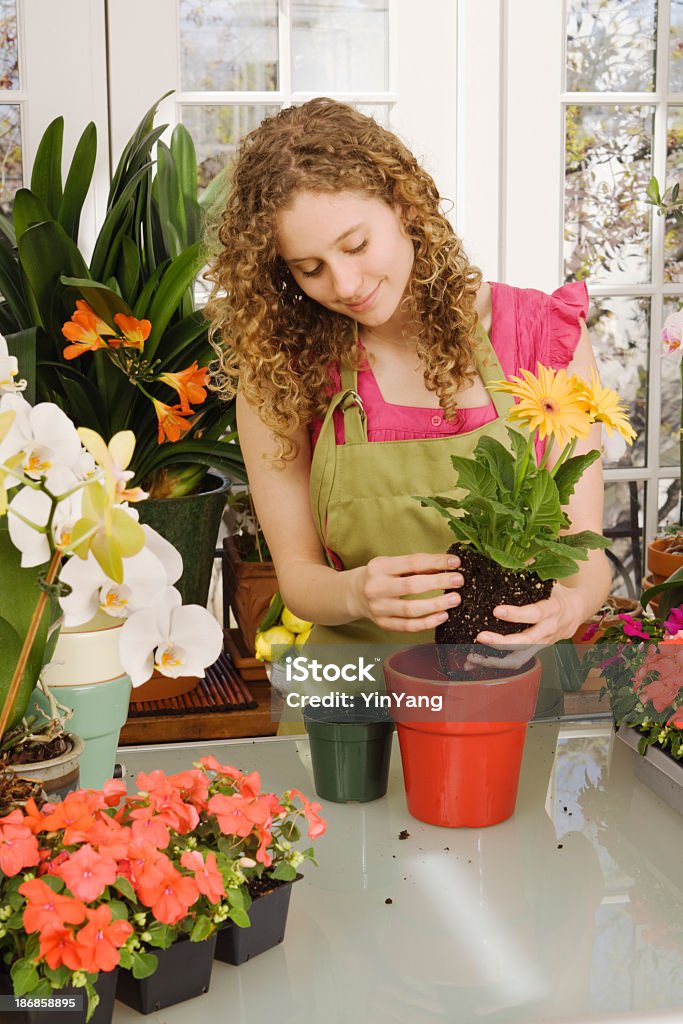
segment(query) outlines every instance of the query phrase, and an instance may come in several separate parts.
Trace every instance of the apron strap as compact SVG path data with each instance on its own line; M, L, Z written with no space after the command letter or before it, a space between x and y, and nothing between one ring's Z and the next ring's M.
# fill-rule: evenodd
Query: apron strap
M332 397L324 419L313 455L310 474L310 486L311 506L320 537L325 544L326 522L326 512L335 477L336 465L336 439L333 419L335 411L340 408L344 414L345 442L356 443L366 440L365 421L365 414L360 397L354 389L346 387Z
M474 352L478 371L485 386L505 379L505 374L489 337L479 321L476 327L476 336L474 342ZM499 417L505 420L515 404L513 396L507 393L488 392Z

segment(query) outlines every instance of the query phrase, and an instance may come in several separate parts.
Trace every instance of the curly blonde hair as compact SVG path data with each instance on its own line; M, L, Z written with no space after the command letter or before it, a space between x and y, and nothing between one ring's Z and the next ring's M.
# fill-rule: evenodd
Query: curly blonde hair
M218 388L228 398L239 389L274 433L280 459L290 459L297 450L291 436L302 425L324 415L329 399L330 369L341 364L358 369L361 361L352 319L324 308L301 292L277 250L275 231L276 214L290 205L297 193L355 191L381 200L402 211L405 230L414 247L414 266L402 306L417 337L417 352L424 365L426 387L436 393L447 419L455 416L457 389L473 376L473 335L477 320L475 300L482 273L469 262L449 222L440 211L440 198L434 182L403 143L392 133L349 106L326 98L317 98L297 107L289 107L266 119L242 140L232 179L232 187L216 233L223 248L213 260L205 277L214 284L205 312L211 321L210 333L219 361Z

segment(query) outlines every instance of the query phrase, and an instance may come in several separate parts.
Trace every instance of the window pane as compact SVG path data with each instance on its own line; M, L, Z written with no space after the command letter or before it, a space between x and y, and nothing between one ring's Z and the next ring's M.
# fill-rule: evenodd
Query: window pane
M653 109L649 107L606 105L569 105L566 111L565 189L564 200L565 217L564 252L566 280L591 278L595 282L641 283L650 280L650 207L642 201L652 170Z
M669 479L660 479L658 490L658 520L657 529L670 525L678 524L679 518L679 505L681 490L680 477Z
M669 92L683 92L683 6L678 2L672 2L670 6L670 29L669 52Z
M386 128L390 128L390 118L391 104L375 104L353 103L355 109L369 117L372 117L380 125Z
M22 173L22 154L20 116L20 105L6 104L0 106L0 210L7 215L11 210L15 192L23 186Z
M18 89L19 83L18 47L17 40L17 21L16 0L0 0L0 89Z
M678 466L680 457L679 430L681 423L681 377L679 364L675 358L662 353L660 399L660 465L664 467ZM664 318L683 307L683 297L677 299L671 298L664 301L663 314Z
M667 162L666 183L671 184L680 180L683 173L683 106L669 106L667 125ZM667 218L664 247L664 280L670 282L683 281L683 227L677 224L674 218Z
M628 481L611 481L605 484L605 508L603 528L610 540L610 550L619 560L622 566L612 565L614 583L611 593L622 596L628 596L628 588L623 577L623 573L632 581L632 592L641 593L644 512L645 502L645 487L642 482Z
M648 374L647 370L650 329L650 299L644 298L608 297L602 296L591 300L587 321L598 363L601 382L617 391L625 405L629 419L638 437L617 462L605 459L605 467L641 467L645 465L646 451L646 413Z
M655 51L657 4L656 0L567 0L567 91L611 91L653 91L655 86Z
M271 90L278 89L278 0L179 0L181 71L181 88L188 91Z
M292 81L294 90L315 92L382 91L388 89L388 0L336 0L335 4L326 0L292 0Z
M237 146L241 137L256 127L266 117L277 113L280 108L276 105L238 104L217 105L181 105L181 120L192 136L197 154L199 187L201 192L213 177L225 166L232 164L235 158Z

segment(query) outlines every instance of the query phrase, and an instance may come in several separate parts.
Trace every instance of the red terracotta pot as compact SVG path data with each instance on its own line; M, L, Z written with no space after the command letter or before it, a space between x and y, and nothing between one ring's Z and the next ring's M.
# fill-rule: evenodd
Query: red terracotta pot
M406 695L401 706L391 710L397 725L409 813L419 820L445 827L485 827L506 820L514 813L527 724L534 714L541 676L541 664L535 657L528 669L499 679L453 682L441 674L436 645L419 645L393 654L384 663L386 687L397 703L399 693ZM415 710L405 706L408 697L432 701L440 696L443 702L442 711Z
M668 548L674 538L670 536L665 537L656 538L648 544L647 561L647 566L653 581L652 585L657 585L665 581L676 571L683 566L683 552L670 552Z

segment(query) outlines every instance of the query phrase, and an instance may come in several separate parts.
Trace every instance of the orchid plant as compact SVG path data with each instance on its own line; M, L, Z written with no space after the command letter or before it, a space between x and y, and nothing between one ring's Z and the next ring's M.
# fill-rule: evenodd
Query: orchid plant
M468 545L488 559L513 572L533 570L541 580L560 579L576 574L578 560L586 560L589 549L608 547L608 540L594 532L567 533L572 523L564 509L581 475L601 454L596 450L575 456L578 440L587 438L592 424L600 422L610 435L614 431L631 444L635 436L616 391L602 387L594 372L589 383L563 369L555 370L538 364L538 376L524 369L521 376L489 385L491 391L511 393L517 400L508 417L509 449L491 437L481 438L471 458L451 457L458 476L456 485L467 493L460 499L442 497L417 499L446 517L457 541ZM563 447L552 469L547 465L553 439ZM539 464L533 456L536 439L547 444ZM526 436L517 427L527 428Z
M313 860L313 850L296 851L299 817L308 819L308 837L317 838L327 830L316 803L309 802L297 789L279 795L262 792L258 773L245 773L205 756L191 769L168 776L158 770L137 775L138 791L127 796L124 782L112 779L101 789L70 792L62 802L38 807L33 800L0 819L0 965L10 969L15 996L47 997L69 984L86 989L91 1017L99 999L93 987L99 973L120 966L139 978L152 974L158 964L153 949L163 949L182 938L200 942L230 922L240 927L249 927L249 880L269 871L272 886L295 877L297 867L305 859Z
M182 561L176 550L150 527L141 525L131 503L145 496L139 488L128 488L136 437L129 431L118 432L108 444L90 428L77 429L63 411L53 403L28 404L22 393L24 382L17 381L17 365L0 336L0 518L0 559L6 584L0 594L0 632L4 656L0 665L0 736L23 715L38 675L52 652L47 633L55 620L74 627L91 619L98 610L125 621L120 636L121 664L136 686L148 679L154 668L168 676L199 674L218 657L222 646L222 628L209 612L198 606L182 607L179 593L173 585L182 573Z

